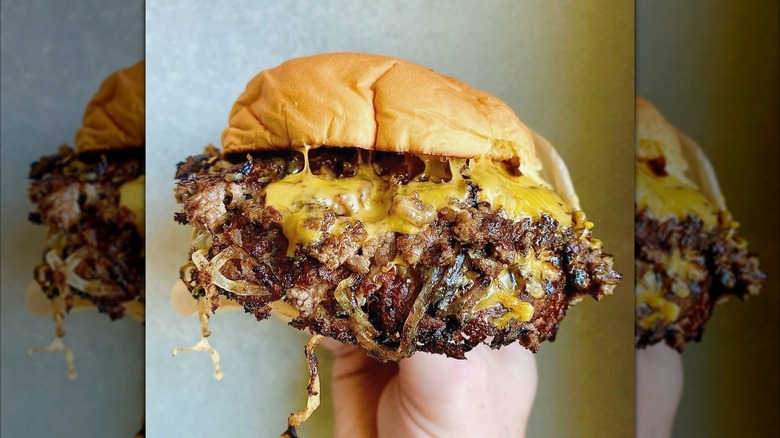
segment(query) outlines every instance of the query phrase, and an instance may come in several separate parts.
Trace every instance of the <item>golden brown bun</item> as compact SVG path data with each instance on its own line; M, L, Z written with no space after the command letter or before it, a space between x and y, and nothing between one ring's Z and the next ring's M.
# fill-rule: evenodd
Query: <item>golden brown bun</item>
M637 160L648 161L663 157L665 161L666 172L683 179L688 166L682 151L678 130L668 122L657 108L641 96L636 95L636 139L637 145L636 152Z
M232 108L228 126L222 134L222 143L226 153L296 148L303 146L345 146L373 150L470 158L480 156L500 160L519 159L521 172L536 174L542 166L535 155L531 132L505 103L493 96L426 68L397 58L357 53L331 53L290 60L275 68L262 72L251 80Z
M660 155L664 156L667 173L671 174L701 190L704 195L712 201L719 210L726 211L726 204L718 183L716 175L709 160L704 154L696 142L669 123L655 106L641 96L636 96L636 120L637 160L653 160Z
M77 152L83 152L117 150L144 147L145 141L145 65L143 60L134 65L114 72L104 80L96 94L92 97L85 110L83 117L83 126L77 131L76 138Z

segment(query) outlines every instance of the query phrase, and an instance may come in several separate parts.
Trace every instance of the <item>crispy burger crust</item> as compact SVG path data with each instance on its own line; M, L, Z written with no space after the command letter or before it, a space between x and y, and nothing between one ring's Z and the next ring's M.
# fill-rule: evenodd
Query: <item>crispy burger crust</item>
M304 146L341 146L391 152L400 152L466 158L482 156L497 160L518 160L521 172L534 175L542 168L536 156L531 132L505 103L493 96L424 67L400 59L377 55L350 53L331 53L290 60L275 68L262 72L251 80L231 110L228 127L222 133L222 144L226 153L234 153L297 148Z
M131 66L117 71L106 78L88 104L83 114L83 126L76 132L76 148L79 153L142 148L145 142L145 62L141 61Z
M287 257L288 242L281 227L282 217L273 207L263 206L262 193L266 184L283 179L289 164L282 155L231 163L213 147L203 155L189 158L178 166L176 195L183 208L175 220L197 227L211 236L206 259L213 261L234 250L229 262L217 269L230 280L248 281L266 291L262 294L238 294L218 286L208 292L214 282L213 271L186 263L180 274L193 296L206 298L216 311L220 294L236 302L260 321L271 313L270 303L281 299L302 312L290 325L348 343L361 345L379 360L397 360L408 352L400 347L414 303L424 296L425 283L430 277L435 291L418 322L409 326L416 335L408 353L426 351L461 358L473 347L483 342L495 348L517 341L534 352L544 340L553 340L568 308L588 294L597 300L611 293L621 276L612 269L611 256L591 246L592 240L579 237L583 226L563 229L550 216L515 221L502 215L486 202L479 203L475 195L456 211L451 206L440 209L435 220L418 234L386 233L368 238L362 221L320 242L299 247L294 258ZM526 266L517 261L518 256L541 254L548 272L556 273L541 282L546 293L533 297L524 286L517 296L534 307L532 319L498 326L490 318L502 316L505 309L493 306L471 311L504 269ZM380 347L365 345L363 331L337 293L341 282L351 277L348 296L367 300L354 306L364 312L377 336L371 338ZM322 217L312 216L308 227L325 227L335 216L332 211ZM518 272L518 285L533 280Z

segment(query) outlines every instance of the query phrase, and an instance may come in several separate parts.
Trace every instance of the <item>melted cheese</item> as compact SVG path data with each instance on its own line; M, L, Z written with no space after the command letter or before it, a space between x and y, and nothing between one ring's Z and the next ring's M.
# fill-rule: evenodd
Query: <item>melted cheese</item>
M717 226L717 209L702 192L693 185L671 175L661 176L655 175L646 164L637 163L636 190L636 202L639 210L647 208L660 220L672 217L682 219L689 215L697 216L708 226Z
M704 260L697 261L688 259L676 248L671 254L662 253L660 259L660 264L666 268L667 274L672 280L671 291L681 298L684 298L690 295L690 284L704 280L707 274L707 269L703 265Z
M513 320L520 322L524 322L528 321L532 318L534 311L532 304L520 300L517 296L517 284L512 273L505 270L493 281L483 297L477 303L471 311L474 313L500 305L505 311L502 315L497 317L491 316L491 320L496 327L503 330Z
M121 185L119 189L120 195L120 205L126 207L134 214L136 226L142 238L145 234L145 175L142 175L137 178Z
M461 174L460 170L467 161L460 159L451 159L449 165L452 176L450 180L444 182L436 183L424 181L411 181L405 185L401 185L396 188L398 194L402 196L407 196L416 195L423 204L431 206L437 210L450 206L453 201L458 202L466 201L468 194L468 184ZM426 175L432 174L440 178L444 176L442 171L436 166L437 162L430 159L426 159Z
M529 249L525 256L518 254L515 258L515 263L525 280L525 291L531 296L536 299L542 298L546 293L544 286L545 281L557 279L559 274L557 270L549 266L549 262L545 261L543 255L537 256L533 249Z
M557 193L526 175L519 176L513 176L509 174L502 163L479 159L471 160L469 164L471 180L479 185L483 189L479 194L479 200L489 202L494 208L503 207L510 217L517 218L529 216L536 220L544 213L548 214L559 222L564 228L571 225L571 212Z
M524 217L538 218L544 213L554 217L564 228L572 225L571 213L561 198L552 190L527 176L514 176L509 174L501 163L479 159L468 161L468 180L461 175L461 169L467 161L455 159L449 160L451 179L443 182L413 181L403 185L391 183L375 173L371 164L359 162L357 173L353 177L337 178L311 174L306 148L304 152L304 169L268 185L265 190L265 202L282 214L282 229L289 242L288 255L293 256L299 244L308 245L319 242L329 234L337 234L356 220L363 223L370 237L389 231L410 234L421 232L435 217L435 211L448 206L457 210L456 203L467 200L469 180L483 188L478 195L480 201L487 201L495 208L503 208L510 217L517 219ZM324 214L328 209L337 214L336 222L327 230L313 229L306 226L306 219ZM423 157L427 168L437 179L446 175L437 159ZM403 201L404 208L394 208L394 202ZM418 201L422 204L422 209L413 206ZM408 199L396 199L397 195Z
M647 330L653 327L657 321L672 322L676 321L680 313L680 308L676 303L666 300L655 291L645 291L636 295L636 303L637 307L645 305L651 309L651 313L645 317L638 320L637 322L643 329Z
M679 305L663 297L663 286L659 277L654 271L649 270L636 282L636 294L635 305L638 310L646 306L650 311L647 315L641 318L637 317L637 324L645 330L649 330L659 321L666 323L674 322L678 319L680 312Z

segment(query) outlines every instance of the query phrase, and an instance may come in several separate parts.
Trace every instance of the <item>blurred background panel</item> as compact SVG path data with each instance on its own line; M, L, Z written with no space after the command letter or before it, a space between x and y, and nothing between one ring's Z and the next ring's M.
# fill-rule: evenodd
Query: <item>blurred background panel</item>
M73 147L76 130L80 127L84 108L103 80L112 72L135 63L144 57L144 1L115 1L93 0L66 2L51 0L10 0L2 2L1 65L2 130L0 140L2 168L2 242L1 335L2 416L0 420L0 435L7 437L41 437L132 436L140 427L144 409L144 328L129 317L112 323L106 315L95 312L79 312L65 317L66 344L74 351L79 378L73 382L68 379L62 354L42 353L29 357L25 353L29 346L48 344L54 337L52 318L32 316L25 305L25 289L33 278L33 268L42 261L45 227L29 223L26 216L34 209L27 197L29 165L44 155L56 153L59 145L66 143Z
M732 300L716 309L705 330L702 342L690 344L683 355L685 386L674 429L674 436L699 436L718 437L778 435L778 345L779 323L778 216L779 181L778 176L778 49L778 2L714 0L690 0L671 2L639 0L636 12L636 74L637 92L652 101L676 127L697 142L711 161L716 172L729 209L741 226L739 233L749 241L751 250L759 254L762 268L769 277L760 295L744 303Z
M222 354L223 381L214 381L208 357L190 353L171 358L172 348L193 344L199 337L198 319L178 316L170 304L170 289L178 279L180 265L187 260L191 228L174 223L173 216L178 209L172 193L175 164L211 143L218 145L232 104L253 76L292 57L335 51L361 51L405 58L456 78L504 99L527 125L552 141L567 163L583 206L625 278L614 295L598 304L587 299L570 310L554 343L544 343L538 356L540 380L528 436L574 436L623 437L633 434L633 164L634 18L632 1L510 2L288 2L260 5L254 1L192 2L155 0L147 2L147 64L148 226L147 425L150 436L275 436L285 428L286 415L304 405L307 374L302 353L306 336L272 318L260 323L242 312L221 313L212 319L210 343ZM315 437L331 435L330 357L323 351L323 405L302 428L302 435Z

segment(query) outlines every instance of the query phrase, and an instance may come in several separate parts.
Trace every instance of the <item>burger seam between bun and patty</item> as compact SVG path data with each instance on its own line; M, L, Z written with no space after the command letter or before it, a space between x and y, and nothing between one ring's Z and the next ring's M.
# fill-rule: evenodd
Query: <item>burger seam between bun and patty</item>
M538 180L541 165L535 154L534 142L530 131L506 104L495 97L421 66L398 59L375 55L344 53L334 53L291 60L274 69L264 71L251 80L231 110L228 127L222 133L222 143L226 154L297 148L308 146L356 147L361 149L463 158L482 157L497 160L518 160L520 172Z

